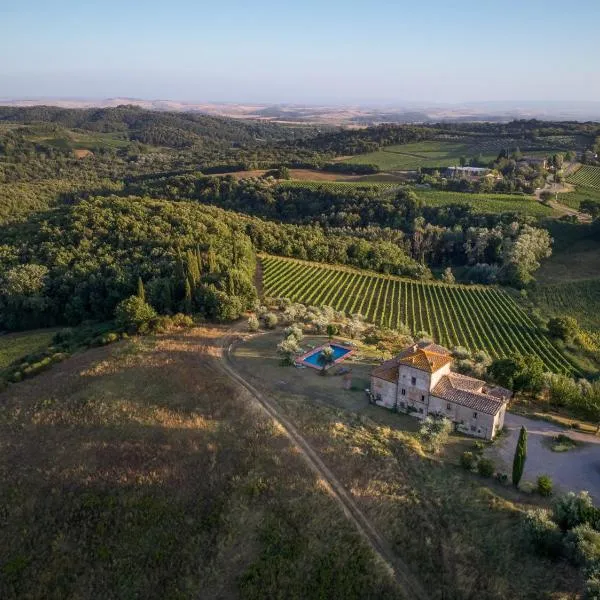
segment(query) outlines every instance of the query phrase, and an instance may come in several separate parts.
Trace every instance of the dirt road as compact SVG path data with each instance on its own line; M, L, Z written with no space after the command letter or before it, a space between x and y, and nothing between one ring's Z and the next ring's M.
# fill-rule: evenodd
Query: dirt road
M221 338L222 358L220 365L222 369L230 378L247 391L262 408L286 433L306 461L310 468L320 477L327 490L338 503L346 515L388 568L404 591L408 599L425 600L429 597L408 567L392 550L370 521L358 507L348 492L296 428L280 411L275 401L259 391L241 376L234 368L230 359L230 353L235 342L238 337L234 330Z

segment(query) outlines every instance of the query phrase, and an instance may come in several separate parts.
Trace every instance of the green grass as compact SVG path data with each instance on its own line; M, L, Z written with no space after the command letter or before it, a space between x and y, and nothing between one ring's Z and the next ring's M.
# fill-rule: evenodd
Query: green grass
M550 371L570 371L570 365L546 337L539 333L530 319L506 293L495 287L450 285L414 281L346 268L268 256L262 258L263 270L263 288L266 296L283 297L310 305L327 305L350 314L359 313L371 322L394 329L405 323L413 332L426 331L440 343L449 347L464 346L473 351L484 350L494 357L509 356L517 352L538 355Z
M466 204L478 213L498 213L511 212L540 217L553 215L553 210L529 196L501 194L463 193L457 192L435 191L428 191L418 190L417 195L424 200L426 205L435 206L444 206L450 204Z
M8 334L0 336L0 370L4 369L17 360L29 354L33 354L46 348L51 342L56 329L43 329L39 330Z
M600 167L588 165L584 165L568 178L566 182L587 188L591 188L594 190L600 190Z

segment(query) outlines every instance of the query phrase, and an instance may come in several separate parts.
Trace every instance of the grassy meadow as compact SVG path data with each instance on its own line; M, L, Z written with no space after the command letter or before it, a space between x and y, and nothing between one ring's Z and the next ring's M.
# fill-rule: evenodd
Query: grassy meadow
M43 329L38 330L0 335L0 371L19 359L29 354L35 353L46 348L51 342L56 329Z
M402 594L393 580L283 434L220 370L215 362L221 329L214 327L160 337L135 340L82 352L35 378L9 387L0 397L0 500L2 523L0 530L0 596L3 600L30 599L59 600L66 598L237 598L245 600L268 598L362 598L402 599Z

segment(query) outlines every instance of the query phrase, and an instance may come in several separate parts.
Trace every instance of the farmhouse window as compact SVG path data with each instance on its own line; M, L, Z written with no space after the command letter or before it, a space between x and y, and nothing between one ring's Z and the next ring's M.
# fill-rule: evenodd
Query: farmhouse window
M451 404L449 403L447 403L446 408L446 410L449 410L447 411L451 410Z
M405 408L406 405L405 402L400 402L400 406L401 408Z
M415 386L416 384L416 377L411 377L411 385Z
M473 418L476 419L478 415L478 413L476 412L473 413Z
M421 395L421 402L424 402L425 400L425 396L423 395Z
M401 391L402 395L406 395L406 391L405 389L401 389L403 390Z
M423 408L419 408L419 413L423 414L421 413L423 413Z

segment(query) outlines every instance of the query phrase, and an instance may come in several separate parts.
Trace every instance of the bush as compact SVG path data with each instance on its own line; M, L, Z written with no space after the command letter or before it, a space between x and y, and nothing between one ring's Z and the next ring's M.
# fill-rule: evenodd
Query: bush
M118 341L120 338L119 334L114 332L110 332L102 335L98 336L92 340L91 345L96 346L101 346L109 344Z
M458 360L462 360L469 359L471 355L469 350L468 349L461 346L454 346L452 349L452 356Z
M527 512L524 524L525 530L532 544L538 553L546 556L557 557L562 554L562 536L558 526L551 518L550 512L544 509L537 509Z
M72 340L74 336L74 332L72 328L65 328L55 333L52 339L53 344L69 344Z
M481 458L477 465L477 470L480 475L484 477L492 477L494 473L495 469L493 461L487 458Z
M133 295L119 303L115 310L115 321L118 326L126 330L138 331L141 326L157 316L153 308L137 296Z
M264 324L267 329L275 329L278 323L278 318L276 314L270 312L265 314L263 320L264 320Z
M194 326L194 319L189 315L187 315L182 313L178 313L170 317L172 326L178 328L189 328Z
M460 463L463 468L467 470L472 470L476 462L476 458L473 452L466 451L461 454Z
M259 327L259 321L257 317L253 315L248 318L247 325L248 331L253 332L254 332L258 331Z
M540 475L537 479L537 490L540 495L546 497L550 496L552 494L553 486L553 482L551 478L547 475Z
M284 334L287 339L291 337L295 339L298 343L302 341L304 336L303 335L302 327L299 325L293 325L288 327L284 330Z
M564 545L566 555L573 564L586 568L586 570L597 571L600 567L600 533L587 524L582 524L569 531L565 537Z
M452 429L452 424L450 420L446 418L434 418L428 416L422 423L419 432L421 440L428 448L432 452L437 453L447 440Z
M595 515L595 511L591 497L587 491L582 491L578 494L571 492L557 498L554 503L552 508L554 520L560 528L564 531L574 528L593 519Z
M235 320L239 318L243 310L243 303L240 297L233 295L229 295L224 292L218 291L214 293L217 301L215 316L218 321L222 322Z

